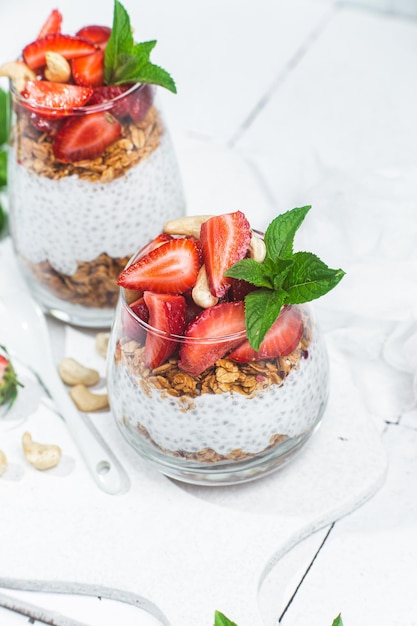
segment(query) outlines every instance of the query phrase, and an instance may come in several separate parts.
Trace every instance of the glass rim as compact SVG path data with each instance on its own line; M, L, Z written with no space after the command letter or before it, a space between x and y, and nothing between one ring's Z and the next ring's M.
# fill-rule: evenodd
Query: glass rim
M52 107L38 105L29 103L16 88L15 84L13 83L12 79L9 79L10 92L16 100L26 108L33 112L53 114L57 117L68 117L72 115L83 114L90 114L109 110L113 108L114 104L135 92L145 88L147 86L154 88L155 85L144 83L134 83L124 92L104 102L90 105L86 104L82 106L70 108L64 115L60 114L60 109Z

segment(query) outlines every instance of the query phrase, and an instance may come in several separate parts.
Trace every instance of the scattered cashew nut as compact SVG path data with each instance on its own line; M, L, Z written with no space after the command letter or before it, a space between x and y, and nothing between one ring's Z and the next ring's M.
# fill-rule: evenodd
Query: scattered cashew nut
M195 285L192 291L192 298L195 304L203 308L208 308L217 304L218 302L218 298L212 295L209 286L207 274L206 270L205 265L202 265L199 271Z
M102 357L106 358L107 356L108 348L110 333L108 332L99 332L96 336L95 346L97 351Z
M7 458L4 452L0 450L0 478L6 472L8 467L8 463Z
M48 51L45 53L46 63L46 68L44 74L46 79L49 81L66 83L69 82L71 75L71 69L70 65L66 59L61 55L56 52Z
M252 234L252 236L249 249L250 257L261 264L264 260L266 255L266 247L264 241L260 238Z
M62 359L58 366L59 373L64 383L71 385L83 384L86 386L91 386L97 384L100 379L99 373L95 370L84 366L74 359L67 356L66 358Z
M36 75L24 62L20 61L11 61L13 62L8 62L0 66L0 76L4 76L10 78L14 85L19 92L23 91L28 80L36 80Z
M166 222L164 226L164 232L173 235L194 236L197 240L200 236L201 225L213 216L211 215L197 215L195 216L183 216Z
M79 410L83 412L93 412L109 408L108 394L100 394L92 393L84 384L78 384L70 389L69 393L73 401Z
M62 454L61 448L59 446L51 444L43 444L33 441L30 433L24 432L22 439L22 445L24 454L27 460L32 466L41 471L53 468L58 464L61 458Z

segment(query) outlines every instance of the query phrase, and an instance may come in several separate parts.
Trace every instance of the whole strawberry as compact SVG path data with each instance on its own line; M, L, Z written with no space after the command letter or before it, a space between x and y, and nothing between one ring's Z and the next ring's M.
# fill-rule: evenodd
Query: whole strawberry
M18 386L23 387L23 386L18 379L5 347L0 345L0 349L4 352L0 354L0 406L6 405L10 408L16 399L18 392Z

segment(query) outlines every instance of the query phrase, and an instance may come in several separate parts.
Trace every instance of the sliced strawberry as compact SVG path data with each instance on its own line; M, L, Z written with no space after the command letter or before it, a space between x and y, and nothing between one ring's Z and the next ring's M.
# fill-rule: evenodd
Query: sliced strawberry
M145 290L144 299L149 312L149 325L161 332L156 332L149 330L146 337L145 350L145 362L146 366L152 369L156 368L172 355L178 345L178 339L173 338L172 335L179 336L183 334L185 326L185 301L184 297L180 295L164 294L156 294Z
M130 85L100 85L102 86L95 87L92 95L88 103L90 105L96 105L112 101L111 113L120 120L121 120L129 115L129 102L128 98L122 95L130 88Z
M256 286L246 281L232 278L231 283L229 295L229 299L232 301L244 300L247 294L257 288Z
M170 241L156 248L122 271L118 280L119 285L128 289L141 289L158 293L182 294L195 284L200 265L198 251L194 242L186 238L178 238Z
M143 257L149 253L153 250L173 239L173 237L167 233L162 232L156 237L152 240L140 250L140 257Z
M294 307L286 306L281 311L278 317L266 335L262 343L258 352L253 349L247 340L229 354L229 358L235 361L247 363L247 362L287 355L291 353L297 347L303 332L303 325L301 313L298 308Z
M94 25L90 25L82 28L76 33L76 37L87 40L97 45L102 48L104 48L111 34L111 28L106 26Z
M91 87L95 87L103 85L104 73L104 50L98 50L91 54L77 58L72 60L71 65L72 75L75 82L79 85Z
M230 287L231 279L224 276L227 269L236 262L244 258L248 251L251 239L251 231L249 223L241 211L212 217L202 224L200 237L211 293L217 297L222 297Z
M102 154L107 147L121 137L121 125L110 113L106 112L97 113L74 116L67 120L56 136L53 145L53 151L56 159L61 162L76 162L82 160L96 158Z
M41 133L45 133L50 136L54 136L60 129L64 122L63 117L57 117L43 116L36 113L30 110L29 115L29 119L33 127Z
M154 96L154 90L152 86L148 84L144 84L127 97L129 104L129 114L132 120L136 122L141 121L147 114L153 102Z
M68 60L91 54L97 50L95 44L79 38L58 33L48 35L29 44L23 50L23 57L27 65L32 69L40 68L45 65L46 61L45 54L49 51L58 53Z
M88 101L91 96L92 92L90 88L61 83L57 83L50 81L42 81L27 81L25 87L21 93L22 97L30 107L38 108L42 109L41 114L48 116L46 109L49 109L51 116L63 116L68 114L75 108L82 106Z
M236 337L236 333L243 333L245 329L244 302L225 302L206 309L188 326L185 332L185 339L180 349L180 355L179 368L193 376L197 376L244 341L244 336Z
M50 14L41 29L38 35L37 39L40 39L48 35L52 34L56 34L61 32L62 18L62 14L55 8Z
M146 305L144 297L143 296L130 304L130 307L135 314L143 321L148 324L149 320L149 311Z

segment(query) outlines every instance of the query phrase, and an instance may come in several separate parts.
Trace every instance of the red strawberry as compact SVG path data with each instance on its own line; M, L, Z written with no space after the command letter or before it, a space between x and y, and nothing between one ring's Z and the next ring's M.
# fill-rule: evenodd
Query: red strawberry
M90 88L61 83L57 83L50 81L27 81L25 87L21 93L22 96L30 107L43 109L53 109L50 113L53 117L66 115L75 108L82 106L88 101L91 96L92 92ZM46 116L48 116L47 111L40 111Z
M72 60L71 65L72 75L75 82L79 85L91 87L95 87L103 85L104 73L104 50L98 50L91 54L77 58Z
M7 405L10 407L16 399L18 392L18 388L23 386L19 381L11 362L4 354L0 354L0 405ZM6 353L5 347L1 346L0 347Z
M27 45L23 50L23 57L27 65L32 69L38 69L46 64L45 53L49 51L58 53L67 59L72 59L91 54L97 50L96 46L91 42L75 37L58 33L54 33L37 40Z
M163 232L156 237L152 240L140 250L140 257L143 257L149 253L153 250L173 239L171 235Z
M78 116L74 116L67 120L56 136L53 145L53 151L56 159L61 162L74 162L87 159L94 159L101 155L106 148L121 137L121 127L118 121L107 112L98 112L100 113L86 114Z
M119 285L128 289L140 289L157 293L165 293L178 294L183 293L189 289L195 284L200 265L198 252L194 242L186 238L178 238L170 241L158 247L136 261L120 273L118 281Z
M229 354L229 358L235 361L244 363L261 359L271 358L288 355L297 347L303 332L303 324L301 314L298 308L289 306L284 306L278 317L266 335L262 343L258 352L253 349L247 340Z
M244 333L245 329L244 302L225 302L206 309L188 326L185 332L185 340L180 349L180 355L179 368L193 376L197 376L238 345L244 341L244 334L239 337L233 336L237 333Z
M137 316L143 321L148 324L149 320L149 311L146 305L144 297L143 296L130 304L130 307Z
M48 35L52 34L56 34L61 32L62 19L62 15L57 9L53 9L46 21L42 27L38 35L37 39L40 39Z
M30 110L29 114L29 118L32 125L35 129L42 133L45 133L50 136L54 136L58 131L61 127L64 122L62 117L57 117L43 116L36 113Z
M143 84L142 86L133 91L131 95L127 96L129 103L129 114L132 120L137 122L142 120L146 115L153 102L154 96L154 91L151 85L147 84Z
M156 294L145 290L144 299L149 312L149 325L161 332L148 331L145 344L145 362L146 366L152 369L156 368L172 355L178 345L178 341L172 335L182 335L185 327L185 301L184 297L180 295L164 294Z
M230 291L229 298L232 301L244 300L247 294L256 289L256 286L246 281L232 278L231 281Z
M227 269L236 262L244 258L248 251L251 239L251 231L249 223L241 211L212 217L202 224L200 237L211 293L217 297L222 297L230 287L231 279L224 276Z
M76 37L87 40L97 45L102 48L104 48L111 34L111 28L106 26L94 25L90 25L82 28L76 33Z
M95 87L93 93L88 103L90 105L97 105L111 101L113 101L111 109L112 114L120 120L121 120L129 115L129 102L128 98L122 95L131 87L128 85L102 85Z

